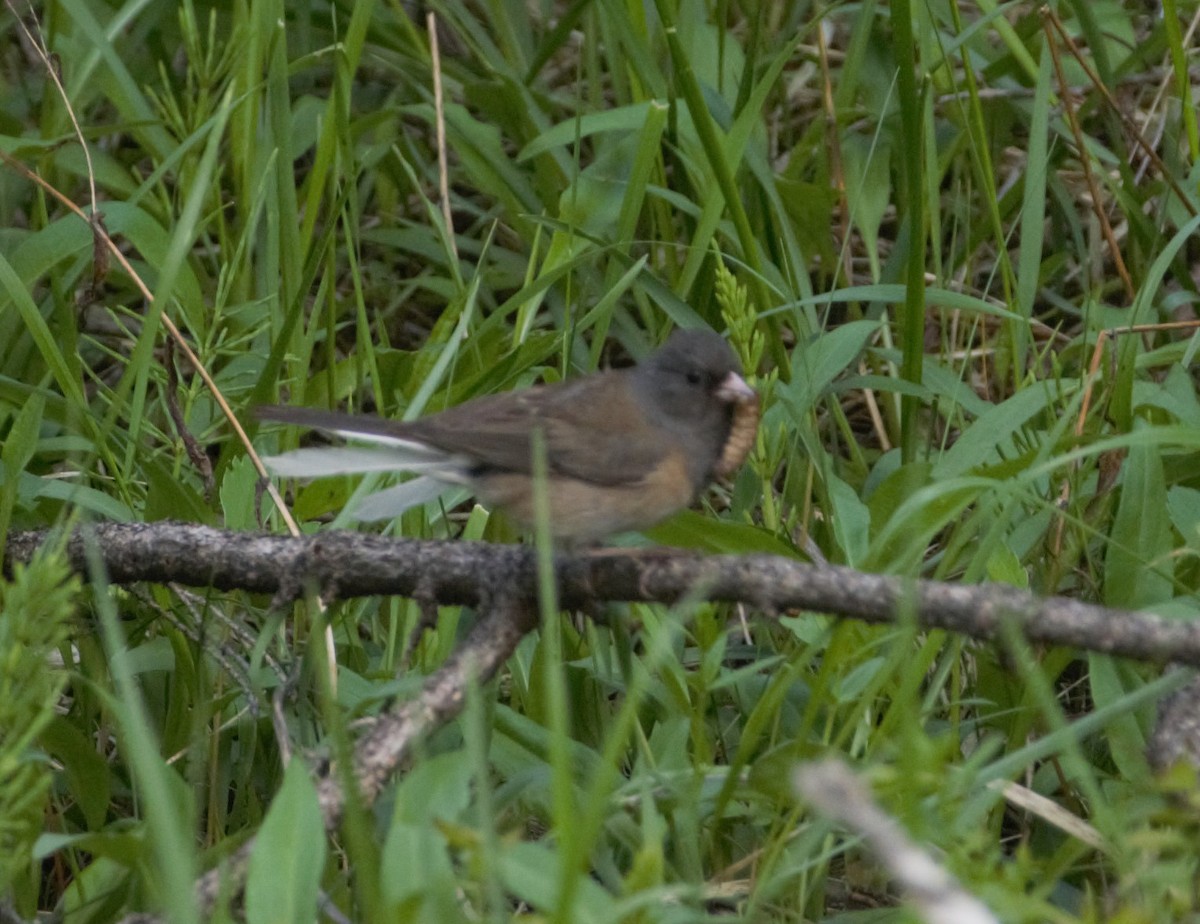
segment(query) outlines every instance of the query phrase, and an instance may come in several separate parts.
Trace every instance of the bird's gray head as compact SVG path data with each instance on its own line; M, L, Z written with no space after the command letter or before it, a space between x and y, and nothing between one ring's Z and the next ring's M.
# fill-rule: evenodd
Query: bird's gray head
M664 345L633 370L634 386L642 403L657 424L675 432L689 450L689 467L697 484L706 482L729 436L734 409L739 402L753 398L754 394L742 377L742 366L729 344L717 334L708 330L676 330Z

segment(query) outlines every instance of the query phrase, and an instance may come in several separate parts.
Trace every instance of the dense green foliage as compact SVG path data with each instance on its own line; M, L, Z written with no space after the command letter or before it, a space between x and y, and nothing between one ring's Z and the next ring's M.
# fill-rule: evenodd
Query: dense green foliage
M641 357L676 324L727 329L767 399L758 445L736 478L649 538L707 550L804 555L809 538L831 562L968 583L988 580L1195 619L1200 531L1200 424L1190 328L1120 329L1193 319L1198 134L1180 11L1106 2L1034 5L727 3L438 3L450 228L441 213L434 75L424 16L397 3L56 1L0 15L0 149L89 210L93 185L105 226L155 296L151 305L116 261L98 257L87 225L9 164L0 175L0 533L87 518L281 528L211 390L170 344L162 319L173 319L263 453L295 446L301 433L253 425L248 408L270 400L416 416L469 398ZM0 802L20 815L2 819L4 894L21 917L56 907L72 921L109 921L141 908L188 917L189 884L254 832L262 835L244 910L251 921L311 920L318 887L349 920L912 920L862 847L808 811L787 782L797 761L842 752L904 826L1005 921L1179 921L1199 913L1200 818L1191 771L1156 778L1143 755L1161 671L1105 657L792 614L773 620L712 605L622 610L615 630L563 620L526 639L500 684L480 690L461 720L440 732L373 813L354 813L327 845L304 774L285 775L265 704L288 671L300 676L283 718L299 753L352 740L352 720L409 691L452 650L471 614L448 608L410 651L417 605L388 599L278 613L253 595L88 585L65 645L60 621L23 633L21 620L71 618L62 573L44 562L0 593L0 663L44 664L36 694L2 706ZM501 520L465 506L411 512L393 530L408 536L513 538ZM362 486L349 478L296 486L293 510L308 529L322 528ZM321 638L328 619L336 646L338 692L326 689ZM1051 800L1028 809L1006 801L1001 782L1017 783Z

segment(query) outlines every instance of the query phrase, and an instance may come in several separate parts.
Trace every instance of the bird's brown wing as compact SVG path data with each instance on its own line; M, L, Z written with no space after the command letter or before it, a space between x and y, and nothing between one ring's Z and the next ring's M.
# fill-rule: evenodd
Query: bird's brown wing
M549 472L601 485L617 485L642 481L676 449L671 434L651 425L636 404L624 371L597 374L573 381L481 398L411 423L396 425L391 432L398 437L417 440L477 460L482 467L524 473L532 472L532 431L540 427L545 437Z

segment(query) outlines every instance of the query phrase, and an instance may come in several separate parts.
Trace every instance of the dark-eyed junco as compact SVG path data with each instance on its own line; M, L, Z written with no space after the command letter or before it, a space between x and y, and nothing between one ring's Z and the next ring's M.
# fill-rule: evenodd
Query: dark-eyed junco
M649 527L688 505L713 478L728 475L742 463L753 443L758 417L758 397L742 378L740 363L728 344L714 332L694 330L674 332L663 347L635 367L599 373L564 382L479 398L412 422L280 406L258 408L260 418L316 428L372 446L304 448L263 460L272 471L282 476L311 477L369 471L410 471L419 477L367 497L354 512L359 519L387 519L439 495L451 485L467 485L485 505L501 507L525 527L533 522L533 432L540 429L544 438L551 533L559 539L591 541L619 532Z

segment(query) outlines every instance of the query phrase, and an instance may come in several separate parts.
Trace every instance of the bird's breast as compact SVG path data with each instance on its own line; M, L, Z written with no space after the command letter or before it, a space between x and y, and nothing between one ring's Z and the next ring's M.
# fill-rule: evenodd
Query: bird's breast
M683 453L672 453L640 479L621 484L601 484L561 475L552 475L546 479L545 488L549 500L551 532L556 538L587 541L597 540L613 534L646 528L660 522L690 504L695 493ZM534 486L528 475L494 471L477 478L477 494L489 506L501 507L524 527L534 526Z

